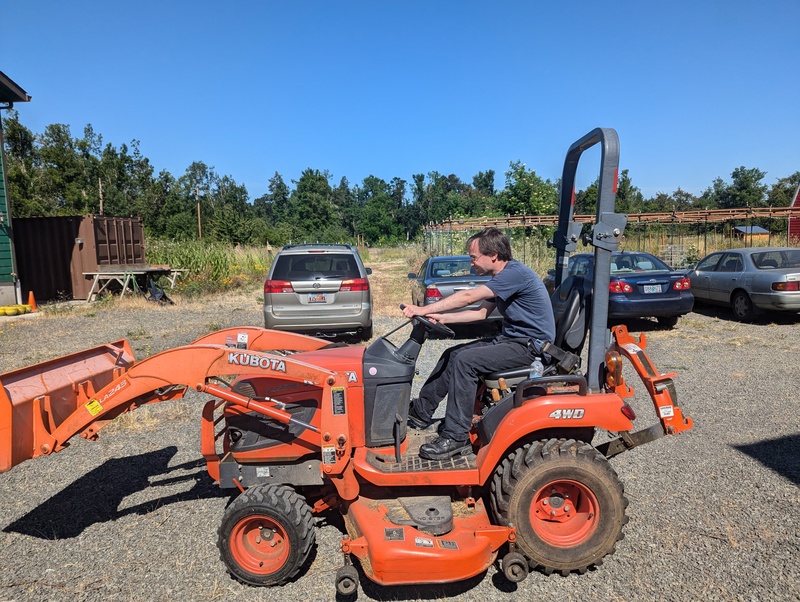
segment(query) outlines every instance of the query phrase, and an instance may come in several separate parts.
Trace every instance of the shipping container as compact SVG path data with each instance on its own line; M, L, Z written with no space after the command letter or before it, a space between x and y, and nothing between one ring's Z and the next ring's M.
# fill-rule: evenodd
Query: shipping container
M133 270L147 267L145 256L143 228L141 218L125 218L87 215L83 216L21 218L14 219L13 228L18 274L22 289L22 297L27 298L29 291L33 291L37 302L53 300L86 299L92 287L93 277L85 274L101 271L104 267L117 266Z

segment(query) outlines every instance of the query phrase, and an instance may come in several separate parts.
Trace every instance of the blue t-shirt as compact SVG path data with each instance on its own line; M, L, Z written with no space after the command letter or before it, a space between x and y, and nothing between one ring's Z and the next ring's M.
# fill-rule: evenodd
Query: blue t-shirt
M553 341L555 337L555 322L550 298L542 281L534 271L522 263L512 259L506 265L503 270L494 276L486 285L495 295L495 302L499 311L503 317L503 335L510 337L546 341Z

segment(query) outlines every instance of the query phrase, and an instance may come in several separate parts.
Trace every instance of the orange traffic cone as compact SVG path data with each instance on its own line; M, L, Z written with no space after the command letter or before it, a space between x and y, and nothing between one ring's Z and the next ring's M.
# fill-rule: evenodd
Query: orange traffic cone
M34 291L29 291L28 301L28 305L30 305L31 311L31 312L35 312L37 311L37 307L33 292Z

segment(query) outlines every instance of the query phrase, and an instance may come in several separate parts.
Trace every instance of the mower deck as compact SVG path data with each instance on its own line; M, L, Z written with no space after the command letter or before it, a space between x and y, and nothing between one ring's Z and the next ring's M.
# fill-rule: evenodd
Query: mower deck
M446 509L442 505L442 500L435 497L419 498L416 512L411 508L415 498L402 498L398 500L372 499L363 496L349 506L344 516L349 536L342 541L342 552L357 556L364 571L370 578L386 585L421 583L442 583L463 580L485 571L496 560L498 549L515 537L514 528L492 525L481 499L469 505L463 501L452 502L446 497ZM419 514L429 517L441 511L446 515L448 526L442 529L431 529L431 524L419 524Z

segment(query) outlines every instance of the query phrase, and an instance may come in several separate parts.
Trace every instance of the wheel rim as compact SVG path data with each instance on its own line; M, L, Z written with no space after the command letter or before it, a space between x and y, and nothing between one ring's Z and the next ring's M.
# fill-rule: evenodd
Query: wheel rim
M588 487L576 481L568 480L555 480L539 489L534 496L530 514L530 521L535 534L549 545L564 547L579 545L588 539L596 530L599 519L599 505L596 497Z
M741 318L746 316L749 310L748 303L747 299L744 296L740 295L734 299L734 310L737 316Z
M290 545L287 533L280 523L265 515L252 515L244 518L237 523L231 532L230 541L230 549L235 560L239 565L250 573L265 575L271 574L281 569L287 561L290 553Z

